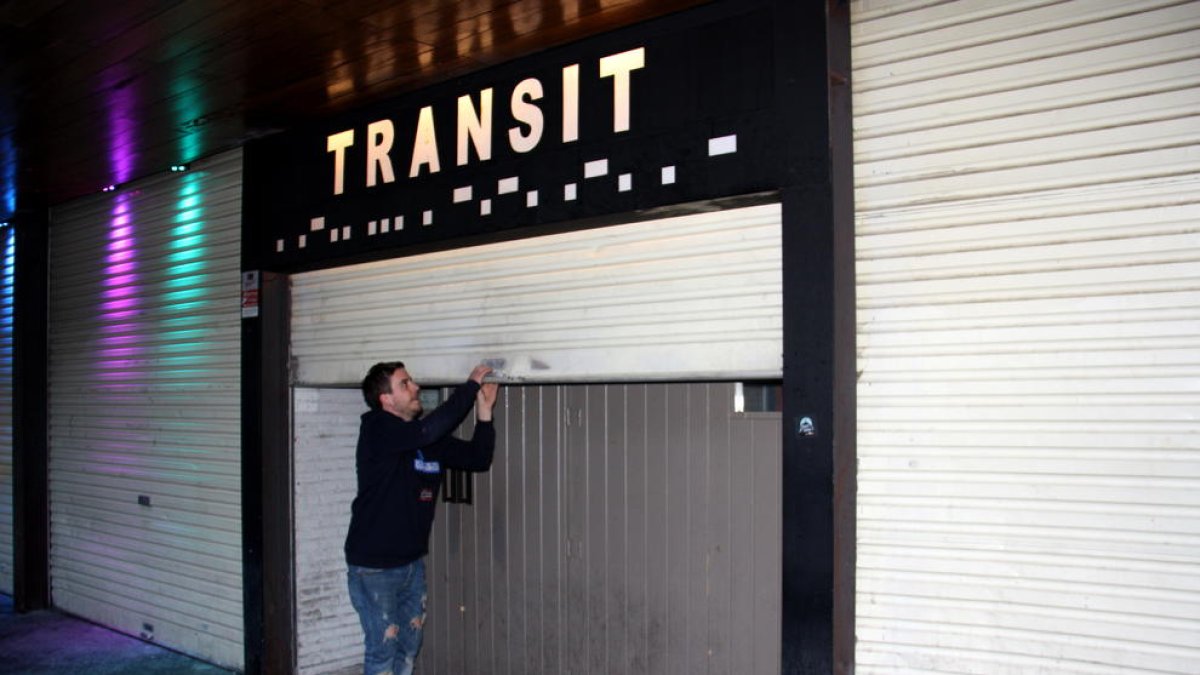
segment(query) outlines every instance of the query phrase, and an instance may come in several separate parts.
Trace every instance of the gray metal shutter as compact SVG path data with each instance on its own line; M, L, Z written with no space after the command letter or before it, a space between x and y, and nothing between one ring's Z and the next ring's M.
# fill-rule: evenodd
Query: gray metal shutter
M429 615L418 671L430 674L530 673L535 674L779 673L781 597L781 421L778 413L733 413L734 383L509 386L504 388L496 410L497 448L492 470L474 477L474 505L439 504L427 567L430 586ZM362 634L347 595L342 547L355 488L354 455L359 416L365 407L356 389L296 388L295 393L298 673L361 672Z
M13 430L13 317L15 242L15 234L12 227L4 226L0 228L0 248L4 254L0 270L0 592L11 595L14 591L14 550Z
M533 238L294 275L292 351L298 363L297 380L305 384L357 383L372 363L404 356L420 381L457 382L483 357L499 359L509 379L527 381L713 379L733 376L778 377L782 370L780 206L771 204Z
M242 558L240 503L240 245L241 151L194 163L190 171L147 179L53 209L51 231L49 377L51 553L52 602L63 610L224 666L241 667L243 659Z
M859 380L858 441L857 672L1197 673L1200 654L1200 244L1200 2L1128 0L975 2L859 1L852 3L856 172Z

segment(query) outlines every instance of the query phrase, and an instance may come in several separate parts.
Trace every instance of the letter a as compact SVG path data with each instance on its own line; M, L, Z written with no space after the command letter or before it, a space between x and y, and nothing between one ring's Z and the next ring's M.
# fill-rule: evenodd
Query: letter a
M436 173L440 171L440 164L434 122L432 106L425 106L420 110L413 151L409 177L418 177L421 164L428 164L430 173Z

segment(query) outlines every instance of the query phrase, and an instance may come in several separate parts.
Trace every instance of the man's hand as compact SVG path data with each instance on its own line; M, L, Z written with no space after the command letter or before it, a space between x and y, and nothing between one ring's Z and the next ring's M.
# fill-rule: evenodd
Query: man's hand
M498 384L494 382L482 384L476 396L476 416L478 421L485 422L492 421L493 408L496 402L498 395Z
M493 372L493 367L481 364L474 368L469 377L473 381L481 385L476 397L476 417L478 421L487 422L492 421L492 411L498 396L498 384L494 382L484 384L483 379L489 374Z

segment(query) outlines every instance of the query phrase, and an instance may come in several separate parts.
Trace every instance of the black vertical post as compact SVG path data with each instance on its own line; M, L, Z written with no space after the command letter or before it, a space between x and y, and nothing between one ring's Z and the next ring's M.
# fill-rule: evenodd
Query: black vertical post
M241 405L241 466L244 641L244 672L248 675L263 674L263 655L265 650L263 605L264 601L263 534L263 460L261 412L263 397L260 379L262 356L262 340L261 317L242 318Z
M775 31L779 126L785 150L782 190L784 329L782 669L784 673L820 674L853 670L854 593L854 469L855 454L853 216L849 117L849 94L846 87L849 48L847 11L836 2L777 0Z
M848 675L854 672L856 579L857 411L857 376L854 188L852 140L853 132L851 72L850 12L848 0L829 0L827 7L827 45L830 97L830 142L833 209L833 292L834 296L833 413L834 418L833 475L834 502L833 641L834 672L838 675Z
M257 316L242 317L242 463L245 642L245 671L248 675L293 673L296 658L294 565L293 470L291 452L290 339L290 281L286 275L261 271L257 293ZM260 267L254 253L258 246L258 225L271 216L268 209L259 209L256 201L245 197L271 168L261 166L251 148L246 148L244 170L242 246L242 270L258 272Z
M245 635L245 673L293 673L295 660L294 569L292 468L290 450L290 400L288 378L289 289L287 276L265 272L261 276L259 317L243 319L243 528Z
M47 207L17 210L11 226L15 228L13 397L14 607L20 613L48 607L50 602L49 569L48 421L48 358L47 335L48 305L48 236L49 214Z
M260 417L261 422L263 533L263 636L265 640L264 673L280 675L294 673L296 640L295 629L294 530L293 469L291 450L290 380L290 287L287 275L265 272L262 276L261 359L260 364L261 400Z

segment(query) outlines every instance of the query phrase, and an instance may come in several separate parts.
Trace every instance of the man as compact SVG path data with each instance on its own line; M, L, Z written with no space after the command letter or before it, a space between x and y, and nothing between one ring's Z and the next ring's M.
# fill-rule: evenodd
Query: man
M448 400L423 419L418 387L400 361L373 365L361 384L364 398L370 410L362 415L356 454L357 486L345 548L350 598L360 618L365 638L364 675L410 675L421 643L425 614L426 590L424 561L444 467L480 471L489 469L493 456L495 435L492 418L499 385L482 381L492 368L480 365L471 372L468 381L458 386ZM470 442L451 437L474 402L477 424Z

